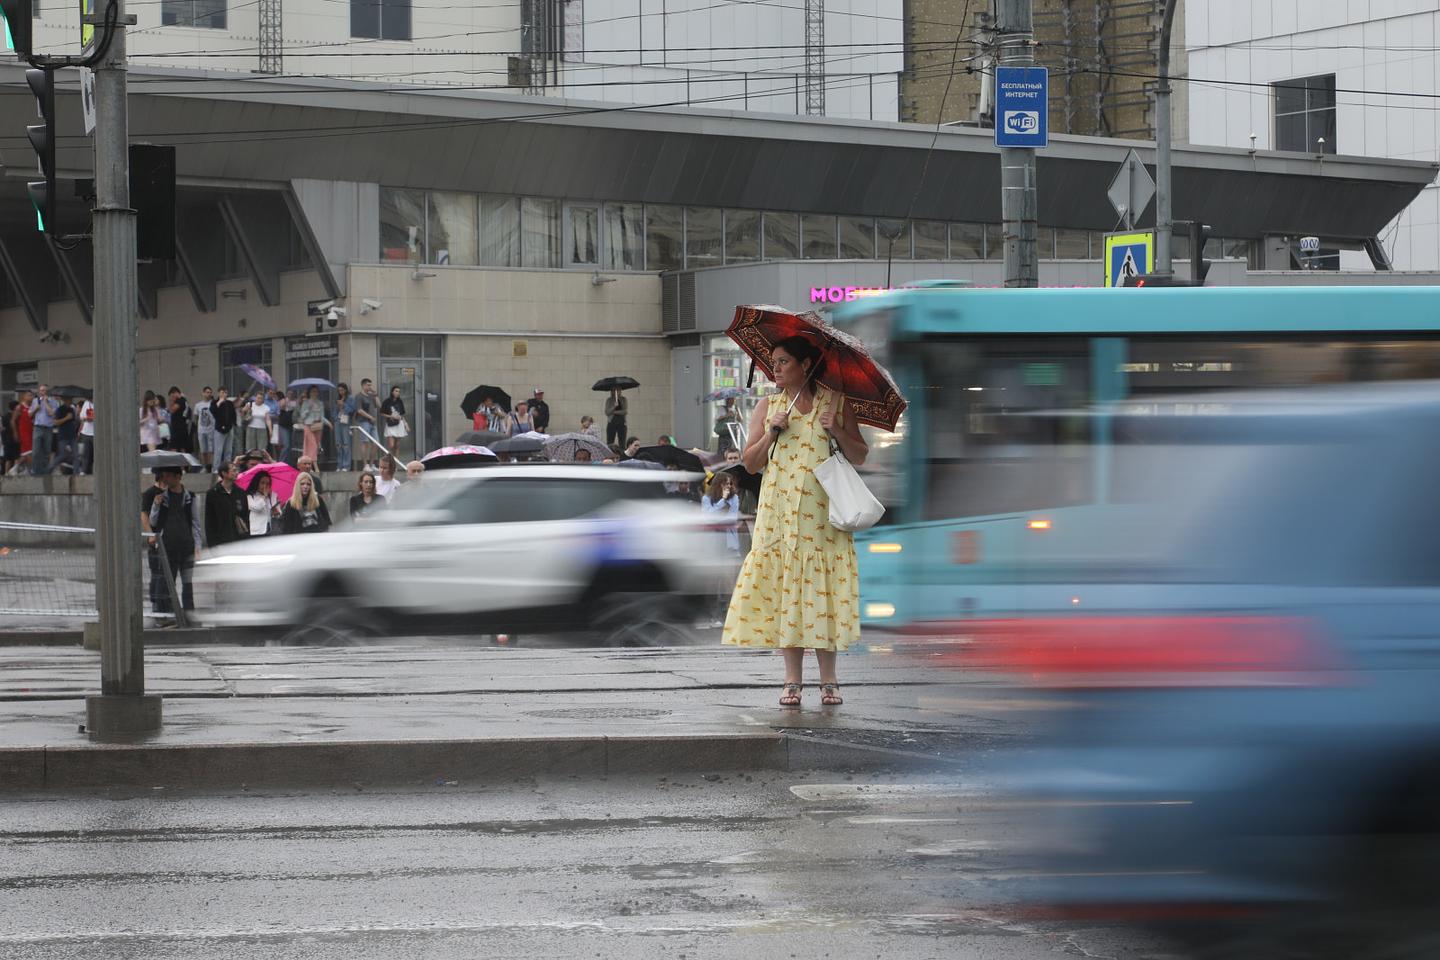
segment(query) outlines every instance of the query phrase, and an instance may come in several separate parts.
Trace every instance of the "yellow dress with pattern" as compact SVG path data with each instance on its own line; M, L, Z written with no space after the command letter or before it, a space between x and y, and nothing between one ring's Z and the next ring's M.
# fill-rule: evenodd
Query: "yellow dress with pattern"
M858 570L852 534L832 528L828 521L828 496L813 471L831 455L827 431L818 423L821 412L829 405L837 409L837 426L844 414L840 395L821 386L809 414L793 413L767 464L757 510L751 549L745 557L728 610L722 643L754 648L811 648L838 652L859 640ZM789 394L771 397L768 413L790 407Z

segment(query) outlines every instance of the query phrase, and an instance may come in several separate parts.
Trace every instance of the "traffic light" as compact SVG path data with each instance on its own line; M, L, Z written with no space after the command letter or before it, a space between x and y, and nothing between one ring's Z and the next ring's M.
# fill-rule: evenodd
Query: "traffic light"
M1211 226L1193 220L1190 224L1190 237L1192 268L1192 275L1195 285L1203 285L1211 265L1210 261L1204 256L1205 248L1211 232Z
M45 179L27 182L28 195L36 211L38 231L49 233L55 229L55 208L57 197L55 147L56 140L54 78L54 70L30 69L26 71L26 80L36 98L38 114L43 123L27 126L27 135L37 155L39 171Z
M0 0L0 10L5 22L5 37L7 48L23 59L32 55L32 16L33 0Z

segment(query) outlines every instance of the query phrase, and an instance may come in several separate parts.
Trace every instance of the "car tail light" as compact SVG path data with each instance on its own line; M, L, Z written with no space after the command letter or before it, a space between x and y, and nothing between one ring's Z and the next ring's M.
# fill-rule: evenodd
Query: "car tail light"
M1288 686L1327 685L1342 682L1341 664L1314 621L1297 617L1241 615L1153 616L1061 616L965 621L924 626L913 632L925 638L919 645L906 645L910 653L926 650L934 660L968 669L986 669L1025 675L1038 684L1063 687L1180 686Z

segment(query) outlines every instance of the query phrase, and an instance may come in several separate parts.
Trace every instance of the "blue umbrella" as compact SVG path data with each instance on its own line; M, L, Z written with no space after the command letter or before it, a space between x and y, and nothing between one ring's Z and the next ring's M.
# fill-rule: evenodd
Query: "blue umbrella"
M336 389L336 384L324 378L311 378L303 378L292 381L288 386L289 389L302 388L313 386L321 387L329 389Z

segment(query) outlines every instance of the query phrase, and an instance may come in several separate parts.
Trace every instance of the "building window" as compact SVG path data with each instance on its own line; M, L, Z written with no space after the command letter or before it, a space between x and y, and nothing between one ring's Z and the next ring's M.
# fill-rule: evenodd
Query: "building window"
M380 192L380 258L385 261L418 262L425 260L426 200L424 191L382 188Z
M600 262L600 209L598 205L572 205L567 207L567 262L573 266L598 266Z
M259 340L247 342L221 344L219 348L220 372L218 385L227 389L232 397L244 396L247 391L253 393L256 388L256 382L241 368L241 364L251 364L267 371L271 370L271 340Z
M656 271L680 269L684 263L684 237L683 208L673 206L645 205L646 270Z
M768 260L792 260L800 258L800 237L799 218L797 214L766 212L763 218L763 259Z
M488 266L520 266L520 200L514 197L483 195L481 199L481 264Z
M949 240L950 258L956 260L984 259L984 228L982 224L964 223L950 223L949 228Z
M521 202L522 265L526 267L551 268L560 266L562 241L560 214L560 206L558 200L526 197Z
M869 218L841 217L839 221L839 258L844 259L873 259L876 252L874 220Z
M1335 154L1336 145L1335 74L1330 74L1274 83L1275 103L1275 149L1288 151Z
M753 262L760 260L761 244L761 215L758 211L738 210L727 210L724 217L725 229L725 260L726 264Z
M390 40L412 40L411 0L350 0L351 37ZM198 4L203 0L194 0Z
M606 238L606 262L609 269L624 270L643 270L645 266L644 209L641 204L606 204L604 209Z
M691 207L686 210L686 265L691 268L720 265L722 261L722 213L720 209Z
M1055 255L1057 259L1067 260L1083 260L1089 258L1089 236L1086 231L1061 228L1057 228L1055 232Z
M804 259L835 259L837 248L837 217L818 214L803 214L801 218L802 232L802 252Z
M944 222L926 221L915 221L914 226L914 258L918 260L944 260L947 256L947 226Z
M427 262L442 265L459 265L472 266L478 264L477 197L471 194L440 192L432 192L428 196Z
M220 29L225 29L227 25L226 0L162 0L161 19L162 25Z
M986 260L1002 260L1004 255L1004 241L1002 224L985 224L986 248Z
M877 223L877 258L909 260L912 256L910 223L904 220L880 219Z

